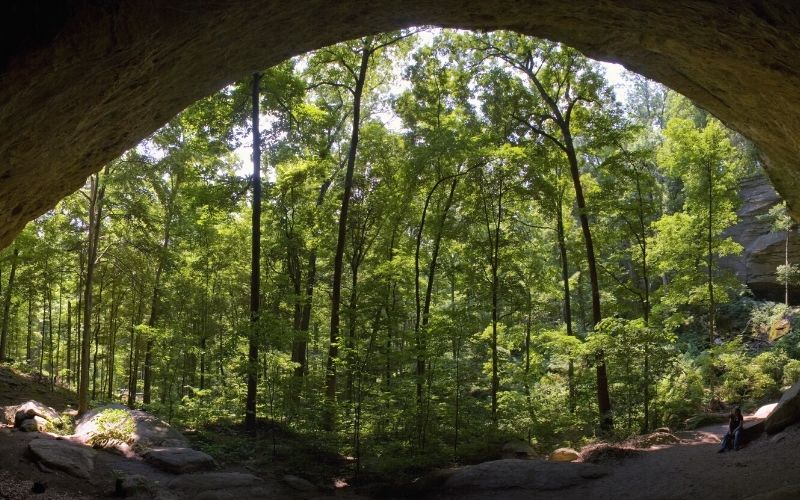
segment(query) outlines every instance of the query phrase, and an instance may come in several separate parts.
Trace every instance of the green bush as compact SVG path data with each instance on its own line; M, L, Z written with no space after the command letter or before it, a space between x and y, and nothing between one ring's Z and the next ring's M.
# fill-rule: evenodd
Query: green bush
M97 416L96 429L91 435L87 441L87 443L95 447L105 448L120 444L132 444L135 430L135 422L125 409L106 409Z
M800 360L792 359L787 362L783 367L782 382L784 387L790 386L796 383L800 378Z
M703 380L700 369L695 365L689 356L682 356L673 367L671 372L666 376L660 379L657 385L656 406L660 419L660 424L675 428L683 427L685 421L700 410L702 406L704 393Z

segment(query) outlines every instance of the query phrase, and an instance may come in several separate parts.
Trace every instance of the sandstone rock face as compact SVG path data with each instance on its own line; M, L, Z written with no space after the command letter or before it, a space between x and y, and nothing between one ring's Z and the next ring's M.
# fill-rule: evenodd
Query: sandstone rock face
M10 5L0 20L3 42L0 46L0 246L7 245L24 224L79 187L89 174L138 142L192 102L253 71L273 65L286 58L345 39L414 25L431 24L459 28L510 29L568 43L592 57L617 62L678 90L754 141L768 157L767 170L776 186L800 215L800 178L796 160L800 155L800 104L795 90L800 87L800 4L781 0L692 2L665 2L661 0L524 0L424 0L324 1L239 0L222 2L135 0L104 2L79 0L53 3L27 2Z
M80 478L88 479L94 467L94 459L96 452L90 448L69 442L65 440L49 439L34 439L29 444L29 448L33 455L46 466L65 471L67 473Z
M757 297L782 302L784 298L784 286L776 281L776 267L785 263L785 233L776 233L771 231L771 221L764 219L770 209L783 200L766 177L761 175L743 179L739 184L741 205L737 212L739 220L736 225L728 230L727 234L744 248L740 256L725 257L720 260L720 265L733 271L741 280L747 284ZM800 237L796 230L789 233L789 263L800 263ZM797 304L800 299L800 287L790 287L790 301Z
M769 434L774 434L781 431L788 426L800 420L800 379L788 390L783 394L777 406L765 420L765 431Z
M564 489L608 474L608 470L601 466L586 464L561 463L530 460L507 459L487 462L476 465L463 467L454 472L444 483L444 489L462 491L520 489L544 491L551 491Z

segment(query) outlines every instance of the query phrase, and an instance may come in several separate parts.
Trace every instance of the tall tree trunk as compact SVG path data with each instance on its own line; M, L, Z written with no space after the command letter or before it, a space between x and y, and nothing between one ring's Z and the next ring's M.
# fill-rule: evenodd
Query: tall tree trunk
M571 300L569 278L569 266L565 236L565 231L563 217L563 199L564 193L562 188L559 193L556 205L556 219L557 225L556 229L560 260L563 291L563 319L565 323L568 337L574 336L572 320L572 315ZM574 373L574 361L571 357L568 362L568 408L570 413L574 413L576 400Z
M785 281L785 304L788 308L789 304L789 269L790 271L789 262L789 241L790 231L788 228L786 231L784 248L785 252L785 267L787 274ZM12 265L12 278L13 276L13 267ZM0 360L2 357L0 355Z
M337 244L334 260L334 271L333 275L329 349L326 370L326 399L329 404L335 403L337 386L336 365L338 354L338 348L340 323L341 283L342 279L344 252L346 243L346 235L347 221L353 181L353 176L358 147L362 96L366 79L369 60L372 51L365 44L361 51L361 60L358 74L353 91L353 114L352 129L347 161L338 228ZM333 412L327 416L326 426L333 429Z
M647 226L645 220L643 195L638 170L635 177L637 193L637 202L638 206L637 213L639 221L639 228L641 235L639 240L640 256L642 263L642 281L643 285L642 299L643 319L646 328L649 328L649 319L651 306L649 289L650 285L647 244ZM644 356L643 379L643 422L642 433L648 433L650 425L650 362L649 339L645 342Z
M41 338L40 338L39 361L39 375L43 375L44 362L45 356L45 343L47 335L46 327L47 315L47 291L45 290L42 295L42 315L40 329Z
M499 362L498 353L498 329L499 313L498 309L499 283L499 252L503 209L502 200L503 195L502 180L501 180L494 234L492 239L493 243L491 263L492 281L491 291L492 297L492 336L491 340L492 358L491 403L491 411L493 427L497 430L498 420L497 412L498 406L499 378L498 367Z
M115 364L116 346L117 331L118 329L117 319L119 307L119 298L116 292L116 280L112 285L112 299L110 308L108 349L107 370L107 397L110 401L113 397Z
M713 226L712 222L713 206L713 179L710 162L707 162L706 167L708 180L708 209L707 232L707 272L709 300L708 316L709 332L709 346L714 346L715 328L715 303L713 281Z
M51 391L54 389L55 377L54 349L55 345L53 338L54 330L53 331L52 310L52 288L48 285L47 294L47 309L48 331L48 378Z
M588 219L587 209L580 179L580 172L571 134L567 125L562 131L564 136L567 154L576 197L576 203L585 244L591 291L592 315L592 327L596 326L602 319L600 300L600 294L598 274L592 236ZM613 427L613 422L604 353L599 351L596 358L597 397L600 416L600 428L609 432Z
M252 82L252 131L253 143L252 147L253 165L252 187L253 191L251 253L250 308L250 326L247 374L247 385L245 426L247 430L254 432L256 427L256 403L258 376L258 356L259 340L258 331L260 296L260 263L261 215L261 142L259 126L260 74L254 72Z
M306 287L302 305L299 327L299 336L293 344L292 355L292 361L298 364L293 372L295 377L304 377L308 371L306 351L307 351L308 335L313 302L313 296L316 283L316 271L317 251L315 247L311 251L308 257L308 269L306 279ZM331 184L331 180L327 179L320 187L315 206L317 208L321 207L327 192Z
M80 382L81 350L82 352L82 317L83 305L84 285L85 271L84 273L85 263L85 253L80 249L78 259L79 267L78 286L76 292L78 301L76 309L75 336L75 350L73 374L73 379L76 386L79 386Z
M459 180L459 176L452 176L450 188L442 212L434 238L430 261L428 267L426 289L422 309L420 322L419 299L419 253L422 231L424 227L425 211L424 209L419 232L417 236L417 246L415 254L415 267L417 275L416 285L417 293L417 316L415 324L418 339L417 378L417 395L419 410L422 414L421 410L423 399L422 382L425 377L427 358L427 329L429 322L435 278L442 236L447 217L453 201L455 191ZM424 449L426 438L426 424L428 417L426 414L421 423L419 431L420 441L420 447ZM429 379L429 387L432 383L432 379ZM427 199L425 208L427 210Z
M28 297L28 303L27 326L26 349L26 364L30 366L32 359L32 328L33 314L32 310L33 306L33 292L29 288Z
M161 246L158 253L156 272L154 278L150 312L148 326L151 331L148 334L145 345L144 373L143 382L143 404L150 404L152 397L153 365L153 350L155 346L155 341L152 337L152 331L157 325L160 318L161 308L161 285L163 276L167 263L169 249L171 241L171 233L178 188L180 180L175 180L176 174L171 174L173 183L164 202L165 218Z
M536 72L527 61L520 68L529 78L546 104L560 130L563 142L531 125L532 130L549 139L561 149L567 157L576 197L576 203L586 251L591 290L592 314L592 327L596 326L602 319L601 311L599 282L592 238L585 201L583 193L577 156L570 128L571 113L578 98L570 99L568 90L565 91L565 97L570 101L563 114L558 103L549 93L537 76ZM596 359L597 396L601 430L608 431L613 428L613 421L606 369L603 351L598 351Z
M10 307L12 298L12 294L18 259L19 250L15 247L13 251L11 267L9 278L4 297L3 311L2 330L0 330L0 363L7 359L8 332L10 313Z
M57 333L56 348L55 365L51 387L55 386L57 375L60 371L60 349L62 341L62 307L63 285L63 275L60 274L59 287L58 304Z
M72 321L72 313L71 300L68 300L66 333L67 334L66 345L66 359L65 363L67 372L66 380L66 384L69 389L71 387L72 361L72 334L71 330L72 326L71 319Z
M421 247L427 216L428 209L433 196L440 184L450 177L443 177L437 181L429 191L425 199L418 229L417 230L415 246L415 315L414 330L417 354L416 365L416 384L418 429L418 440L421 436L421 410L423 402L423 386L427 356L426 341L422 327L423 320L421 291L420 282L420 265Z
M102 218L102 208L105 189L105 184L101 185L101 177L98 173L91 177L89 202L89 232L87 242L87 250L86 274L83 303L83 331L81 349L81 357L78 412L79 416L88 410L89 364L91 332L92 290ZM108 173L108 166L104 171Z

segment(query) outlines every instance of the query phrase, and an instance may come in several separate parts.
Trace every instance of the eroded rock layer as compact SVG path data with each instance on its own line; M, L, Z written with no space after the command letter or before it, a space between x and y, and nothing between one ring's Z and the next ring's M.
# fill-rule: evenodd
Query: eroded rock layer
M596 58L617 62L678 90L754 141L766 155L768 172L779 191L800 214L800 170L795 163L800 154L800 4L777 0L674 1L652 0L406 0L338 1L322 0L122 0L111 2L88 0L59 1L10 2L0 17L0 246L8 244L25 223L53 206L59 199L81 186L86 176L139 141L192 102L257 69L266 67L294 55L345 39L413 25L428 24L462 28L509 29L564 42Z
M739 184L741 204L737 211L738 222L726 232L731 237L742 246L742 253L736 256L729 256L721 259L720 265L733 271L742 282L746 283L757 298L782 302L785 297L785 286L778 282L776 274L777 267L785 263L787 256L790 264L800 264L800 237L795 227L788 233L774 231L772 227L773 219L769 214L771 208L781 203L782 199L764 176L758 175L742 179ZM789 299L791 304L800 304L800 287L794 285L789 287Z

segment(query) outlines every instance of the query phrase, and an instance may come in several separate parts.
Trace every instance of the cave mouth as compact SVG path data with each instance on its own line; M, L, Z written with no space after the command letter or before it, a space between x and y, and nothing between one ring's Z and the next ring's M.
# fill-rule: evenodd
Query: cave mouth
M800 75L796 46L800 46L800 7L785 2L669 4L656 0L618 0L613 2L542 0L536 2L461 0L373 1L366 5L355 0L286 2L247 0L211 2L193 0L96 2L89 0L51 3L39 0L9 7L3 19L3 51L0 55L0 176L0 246L6 246L28 221L50 209L60 199L77 189L88 175L143 139L188 105L252 71L279 63L286 58L340 41L416 25L431 25L468 29L506 29L565 43L596 59L616 62L682 93L754 142L767 158L767 173L791 207L800 206L800 176L796 176L795 160L800 153L800 104L796 96Z

